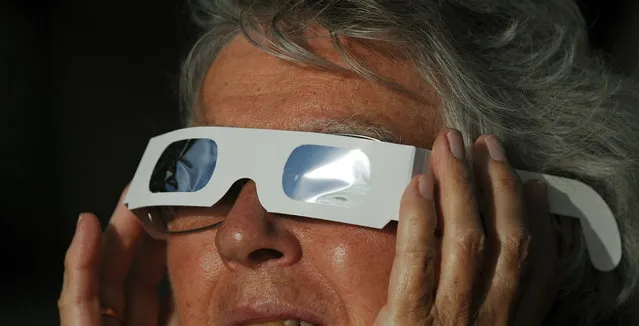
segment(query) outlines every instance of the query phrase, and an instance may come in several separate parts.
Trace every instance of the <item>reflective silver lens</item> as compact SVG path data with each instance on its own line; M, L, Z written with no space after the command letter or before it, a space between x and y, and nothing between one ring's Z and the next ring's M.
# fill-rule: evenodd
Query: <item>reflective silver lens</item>
M212 139L189 139L172 143L166 148L160 157L153 171L150 184L150 191L155 193L160 192L194 192L199 190L208 184L215 169L217 160L217 145Z
M370 161L367 155L358 149L347 149L328 146L312 145L303 145L295 149L288 159L284 168L282 183L286 195L292 199L312 203L341 207L354 207L360 204L371 189L370 180L371 174Z

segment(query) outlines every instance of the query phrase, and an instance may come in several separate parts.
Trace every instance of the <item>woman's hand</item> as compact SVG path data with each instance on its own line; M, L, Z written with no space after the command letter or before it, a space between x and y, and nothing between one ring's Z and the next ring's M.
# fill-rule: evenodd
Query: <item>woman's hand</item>
M550 309L555 295L554 282L558 257L556 232L549 212L546 189L542 183L529 182L524 187L506 159L503 148L495 136L482 136L474 143L473 152L475 178L484 197L481 201L475 194L465 156L463 143L459 131L451 130L440 133L434 143L428 171L423 175L415 177L403 194L397 235L396 254L390 278L387 302L377 316L376 325L540 325Z
M122 204L123 194L105 232L101 233L100 223L93 214L82 214L78 220L75 235L65 257L64 285L58 302L61 326L116 326L127 325L146 326L171 325L170 297L161 301L157 288L166 272L165 243L151 238L145 233L133 214ZM115 316L109 316L103 313L105 308L111 309Z

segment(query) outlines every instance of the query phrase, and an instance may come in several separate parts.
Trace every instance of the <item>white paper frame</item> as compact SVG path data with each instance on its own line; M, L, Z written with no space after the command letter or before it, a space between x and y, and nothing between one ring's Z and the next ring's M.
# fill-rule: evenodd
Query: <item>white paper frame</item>
M194 127L177 130L155 137L150 140L129 188L125 201L129 209L157 206L183 206L210 207L223 197L233 183L240 179L247 178L255 181L259 199L263 207L270 212L309 217L381 229L392 220L397 220L401 195L413 176L424 171L429 150L398 144L373 141L359 138L318 133L274 130L219 127ZM294 149L303 145L318 145L359 149L368 156L371 166L371 189L360 206L352 208L337 207L304 202L292 199L285 194L282 185L282 172L288 158ZM526 171L515 170L524 182L530 179L540 179L548 184L550 209L551 213L580 219L590 258L597 269L605 271L614 269L621 258L621 242L616 221L612 212L601 196L589 186L577 180ZM210 182L198 192L152 193L148 187L152 172L161 154L171 143L192 138L213 139L217 145L218 159ZM384 173L379 171L393 171L393 173Z

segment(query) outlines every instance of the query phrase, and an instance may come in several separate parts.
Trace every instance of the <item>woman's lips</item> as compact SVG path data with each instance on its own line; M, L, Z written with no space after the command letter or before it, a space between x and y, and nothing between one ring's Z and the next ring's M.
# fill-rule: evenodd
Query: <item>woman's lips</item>
M243 306L235 308L226 316L222 318L222 325L227 326L244 326L253 325L276 326L287 326L291 325L298 326L324 326L328 324L319 317L319 313L304 309L298 306L294 305L263 304L252 306Z
M304 321L294 320L281 320L277 321L274 321L262 323L254 323L246 325L247 326L317 326L315 325Z

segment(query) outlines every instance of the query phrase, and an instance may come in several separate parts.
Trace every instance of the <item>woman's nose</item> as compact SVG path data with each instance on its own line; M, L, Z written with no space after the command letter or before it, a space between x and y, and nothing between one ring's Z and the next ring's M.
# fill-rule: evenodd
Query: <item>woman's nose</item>
M267 212L262 206L259 201L254 182L249 181L241 190L235 202L218 231L216 237L216 246L223 262L230 268L234 270L245 268L257 268L262 265L275 264L282 266L289 266L295 264L302 257L302 250L297 237L286 223L282 223L283 218Z

